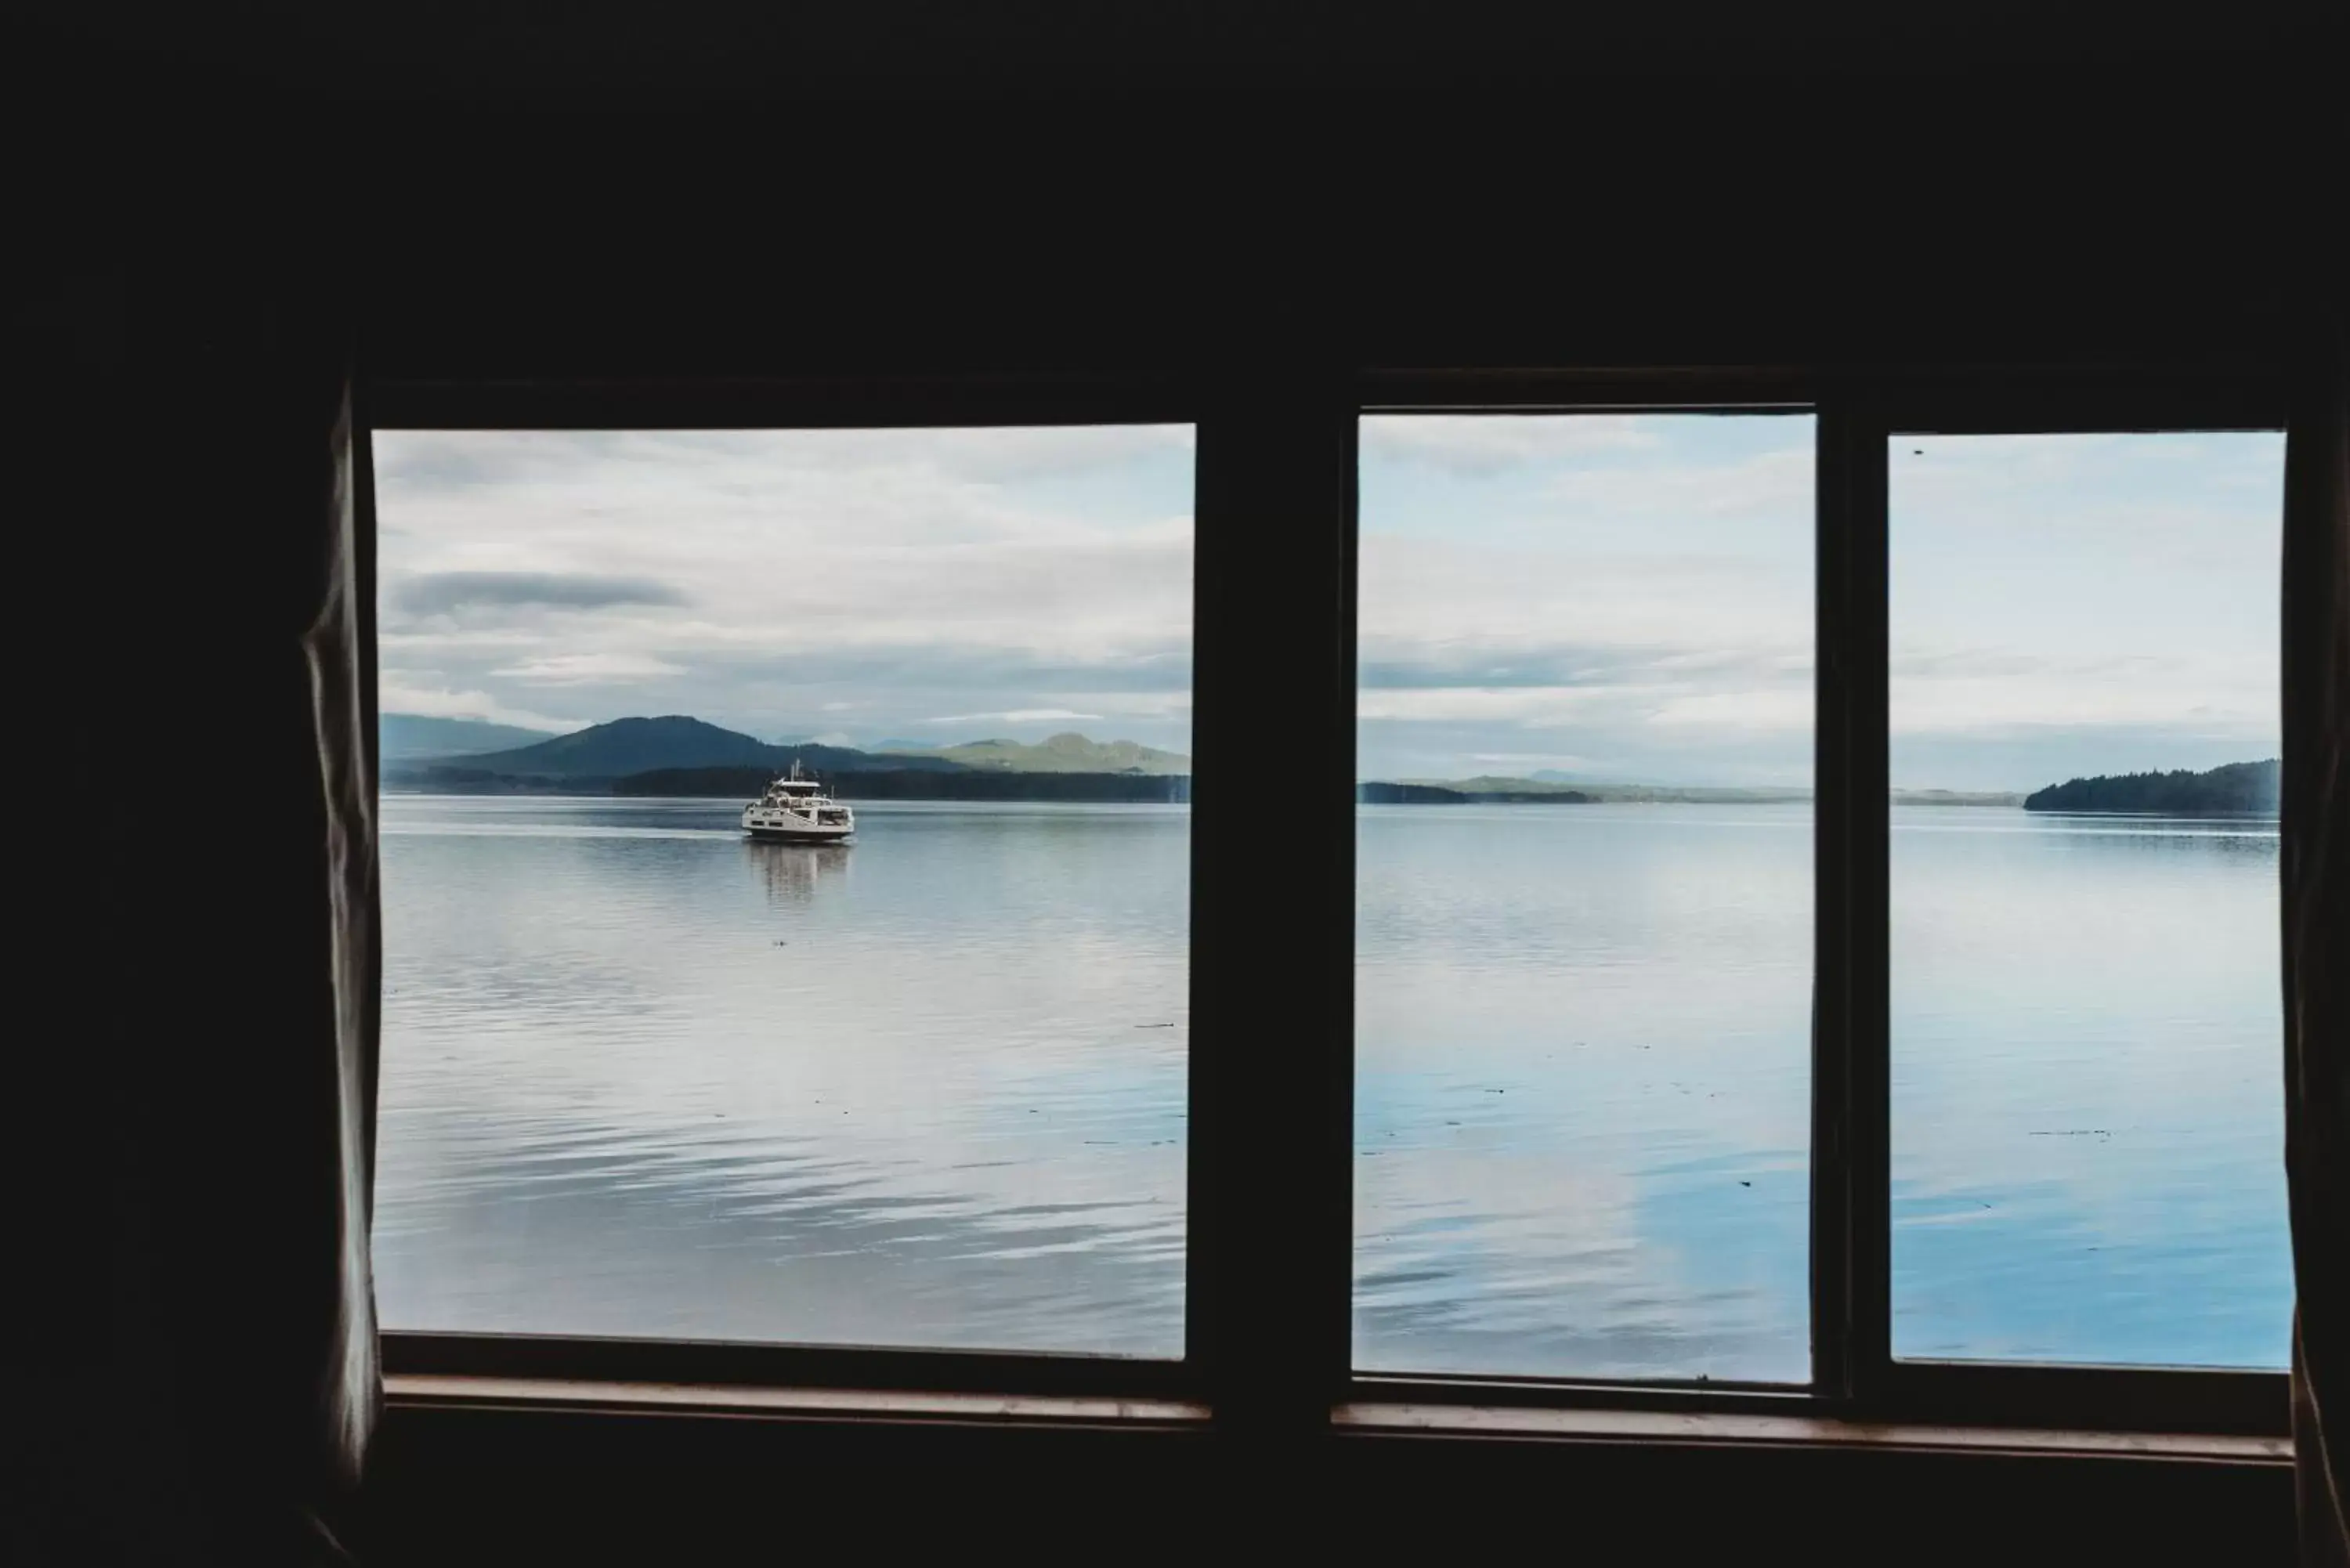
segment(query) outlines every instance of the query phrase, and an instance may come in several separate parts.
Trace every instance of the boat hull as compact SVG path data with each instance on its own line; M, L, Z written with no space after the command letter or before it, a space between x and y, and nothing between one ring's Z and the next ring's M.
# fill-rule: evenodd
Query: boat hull
M853 837L854 828L785 827L746 825L745 831L754 841L793 844L839 844L847 842Z

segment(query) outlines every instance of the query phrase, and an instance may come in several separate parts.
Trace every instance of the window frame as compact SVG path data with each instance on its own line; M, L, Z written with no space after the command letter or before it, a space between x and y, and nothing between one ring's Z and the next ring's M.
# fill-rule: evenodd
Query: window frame
M1904 434L2281 431L2286 422L2282 379L2270 367L2244 361L2227 365L1961 369L1934 373L1728 371L1387 375L1366 378L1361 413L1770 413L1808 409L1815 417L1814 943L1811 1259L1812 1380L1805 1386L1359 1373L1349 1378L1355 1402L1755 1415L1812 1413L1859 1422L2281 1437L2291 1428L2285 1372L1897 1359L1891 1351L1888 570L1889 441Z
M1004 377L639 381L367 379L354 395L354 420L367 434L369 558L373 559L373 431L395 430L544 430L700 431L1019 428L1200 423L1190 389L1170 379L1008 376ZM528 1379L546 1384L868 1390L879 1397L902 1393L1016 1394L1071 1401L1196 1402L1201 1391L1188 1299L1185 1355L1177 1360L1072 1352L977 1351L920 1347L595 1335L383 1330L378 1334L387 1379ZM1187 1116L1197 1116L1197 1062L1187 1063ZM1198 1187L1197 1154L1186 1147L1187 1186ZM1196 642L1201 572L1195 547L1193 592ZM1195 877L1200 846L1196 825L1191 839Z
M1890 1348L1890 954L1881 941L1872 950L1879 1007L1873 1072L1882 1108L1872 1107L1882 1134L1868 1146L1869 1168L1854 1174L1884 1196L1887 1210L1873 1241L1885 1250L1871 1264L1884 1283L1884 1339L1872 1369L1877 1407L1919 1419L1957 1422L2007 1419L2006 1410L2028 1414L2036 1424L2120 1430L2168 1429L2274 1437L2291 1430L2289 1376L2285 1371L1897 1358ZM1985 371L1886 379L1869 398L1877 504L1870 543L1885 600L1890 588L1883 571L1889 524L1889 448L1893 441L1910 435L2182 433L2285 430L2288 405L2281 376L2241 363L2186 369L2158 364L2120 371ZM1889 867L1879 858L1879 924L1889 931ZM1890 717L1881 703L1876 714L1880 737ZM1880 801L1890 791L1887 774L1877 786ZM2282 510L2275 524L2282 545Z
M1816 1413L1822 1407L1821 1345L1842 1334L1842 1315L1824 1305L1842 1284L1832 1268L1824 1289L1823 1261L1843 1255L1820 1234L1824 1218L1834 1224L1836 1211L1822 1201L1820 1087L1823 1033L1816 995L1814 1007L1810 1324L1814 1377L1810 1382L1783 1384L1720 1379L1617 1379L1351 1371L1348 1397L1360 1404L1458 1403L1512 1407L1547 1404L1575 1409L1610 1408L1752 1414ZM1825 462L1826 414L1818 379L1784 371L1729 372L1385 376L1367 378L1359 416L1475 414L1505 417L1646 414L1814 416L1815 452ZM1825 727L1824 705L1814 713L1814 898L1826 883L1820 851ZM1825 644L1824 508L1815 480L1814 574L1815 643ZM1829 926L1815 909L1814 965L1816 989ZM1825 686L1815 689L1815 701L1825 702Z
M1245 386L1192 375L366 381L356 401L361 429L752 429L1188 423L1195 430L1191 989L1184 1355L1174 1361L1082 1355L385 1332L385 1368L398 1380L452 1377L873 1391L879 1411L891 1390L1182 1403L1194 1418L1248 1432L1336 1430L1372 1406L1474 1409L1796 1417L1854 1423L2278 1438L2290 1429L2285 1374L1894 1360L1890 1352L1889 997L1887 551L1887 441L1905 432L2282 429L2284 378L2267 363L1976 369L1901 375L1841 368L1715 367L1582 370L1346 370L1303 360L1251 367ZM1811 1252L1812 1382L1793 1386L1357 1373L1352 1365L1357 454L1366 413L1804 412L1815 417L1814 899ZM1247 759L1274 735L1319 741L1276 826L1252 810ZM1274 852L1302 871L1274 898L1252 868ZM1260 674L1289 671L1277 708Z

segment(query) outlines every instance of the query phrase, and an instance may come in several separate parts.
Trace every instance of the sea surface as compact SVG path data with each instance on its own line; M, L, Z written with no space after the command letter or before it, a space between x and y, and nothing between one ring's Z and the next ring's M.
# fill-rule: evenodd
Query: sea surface
M1182 806L872 803L848 848L746 844L729 802L388 796L382 805L386 969L375 1255L386 1327L1179 1355L1182 1345L1189 814ZM1358 820L1356 1362L1375 1370L1800 1382L1806 1377L1811 863L1807 806L1613 805L1364 807ZM2281 1168L2274 826L2032 816L2011 809L1896 808L1893 835L1895 1343L1901 1355L2265 1366L2283 1365L2291 1298Z

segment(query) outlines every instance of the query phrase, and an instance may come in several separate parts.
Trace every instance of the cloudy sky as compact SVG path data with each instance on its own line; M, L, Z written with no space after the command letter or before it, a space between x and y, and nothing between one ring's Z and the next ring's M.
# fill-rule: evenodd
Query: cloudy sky
M1752 415L1388 417L1366 421L1363 439L1360 748L1365 774L1388 777L1536 773L1679 784L1808 784L1813 732L1813 419ZM2281 435L1905 437L1891 451L1892 782L1902 787L2026 789L2077 774L2213 764L2275 754Z
M1190 749L1192 439L1183 426L1050 430L731 432L380 432L382 707L566 730L624 715L687 712L763 737L938 742L1070 731ZM1552 773L1657 783L1808 784L1812 722L1813 421L1806 415L1373 417L1363 424L1360 753L1367 777ZM1913 787L2027 788L2075 773L2211 763L2275 753L2277 435L1902 438L1892 451L1894 782Z
M1807 416L1394 416L1366 420L1361 441L1358 753L1367 775L1429 777L1546 771L1617 780L1804 784L1810 781L1814 421Z
M1898 438L1890 452L1891 762L1896 783L2021 789L2085 774L2210 766L2280 753L2279 617L2283 441L2281 433Z
M378 437L382 709L567 729L629 715L688 713L764 738L937 742L1074 731L1189 750L1192 441L1186 426L1048 430L719 432L381 432Z

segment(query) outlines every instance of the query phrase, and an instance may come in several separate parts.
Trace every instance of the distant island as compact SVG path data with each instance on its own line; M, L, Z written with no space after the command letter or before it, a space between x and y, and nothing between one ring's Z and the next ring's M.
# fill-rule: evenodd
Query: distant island
M472 722L386 713L381 720L384 788L396 792L443 794L539 794L752 797L795 764L821 778L843 799L1189 802L1190 758L1128 741L1097 742L1077 733L1058 734L1038 743L991 739L944 747L867 750L813 742L769 742L685 715L623 718L562 735Z
M1358 803L1380 805L1532 804L1579 805L1587 804L1749 805L1805 803L1813 799L1812 789L1792 786L1704 786L1564 781L1539 774L1528 778L1486 775L1457 780L1366 781L1356 789ZM1893 805L2015 807L2022 802L2021 793L1896 788L1888 796Z
M2022 792L1959 791L1931 788L1895 788L1890 794L1890 804L1903 805L1931 805L1977 807L1994 806L2013 808L2020 805L2024 798Z
M873 754L891 765L920 759L922 763L949 762L963 768L1025 774L1048 773L1111 774L1138 774L1169 776L1190 774L1190 757L1128 741L1097 742L1078 733L1066 732L1034 744L1002 739L985 740L928 749L883 742Z
M893 800L969 800L1188 804L1191 796L1190 775L1078 772L1065 769L1031 772L895 769L883 767L825 772L823 781L837 798L852 801ZM758 796L774 775L764 768L657 769L613 780L609 793L625 796L712 797L743 798Z
M770 742L686 715L622 718L563 734L476 721L388 712L379 720L383 788L395 793L596 794L749 799L796 763L847 800L1044 801L1188 804L1192 796L1190 757L1128 740L1098 741L1070 732L1034 742L994 738L936 746L886 741L869 750L806 741ZM2039 812L2270 816L2277 813L2279 763L2272 758L2210 769L2075 778L2029 794L1896 788L1889 796L1894 805L2006 807ZM1565 807L1598 804L1755 805L1809 802L1814 792L1796 786L1717 786L1606 783L1544 772L1530 776L1365 780L1355 787L1358 803L1380 805L1503 805Z
M2179 815L2275 815L2279 808L2280 762L2272 759L2227 764L2199 773L2184 770L2076 778L2033 792L2022 803L2026 811Z
M1506 787L1521 781L1472 780L1451 784L1370 781L1357 785L1357 803L1378 805L1531 804L1573 805L1592 803L1594 796L1580 790L1560 786L1539 785L1523 789Z

